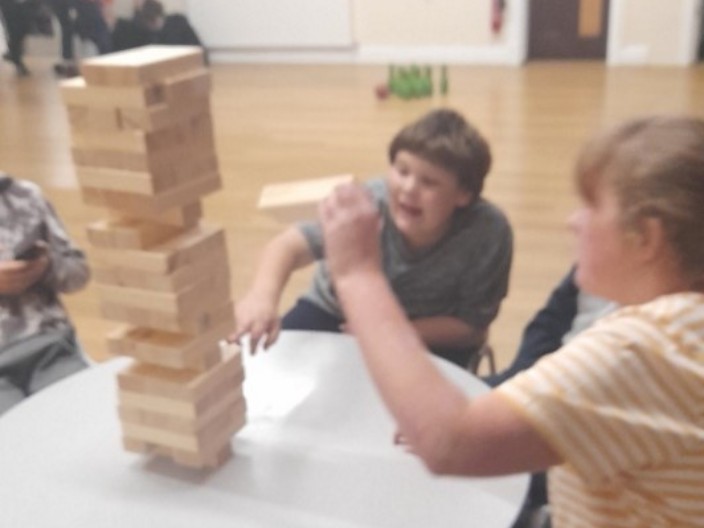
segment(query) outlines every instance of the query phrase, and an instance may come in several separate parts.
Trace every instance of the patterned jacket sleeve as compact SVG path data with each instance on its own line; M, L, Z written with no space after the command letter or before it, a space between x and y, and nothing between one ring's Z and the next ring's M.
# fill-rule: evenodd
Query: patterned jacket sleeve
M60 293L69 293L80 290L88 283L90 276L90 270L84 252L77 247L70 239L62 223L51 204L42 197L41 205L47 230L46 235L51 263L46 275L43 280L47 286Z

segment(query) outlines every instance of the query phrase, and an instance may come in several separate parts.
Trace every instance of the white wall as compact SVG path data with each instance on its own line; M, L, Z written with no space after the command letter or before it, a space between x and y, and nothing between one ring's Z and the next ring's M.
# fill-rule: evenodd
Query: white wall
M236 43L228 50L219 50L212 54L212 60L258 62L433 62L456 63L521 64L525 59L528 10L529 0L506 0L507 8L503 31L497 36L490 32L490 7L492 0L347 0L349 24L339 24L339 31L347 31L348 35L339 35L347 45L329 46L283 47L279 44L268 50L263 46L256 50ZM612 65L636 64L651 65L687 65L695 61L699 29L701 0L611 0L607 62ZM235 8L239 0L162 0L168 12L188 13L195 22L213 17L220 22L220 34L238 12ZM57 55L58 40L30 39L29 54ZM115 0L115 13L119 16L130 16L135 0ZM238 24L243 25L256 34L261 17L254 20L238 20ZM202 38L208 43L211 25L207 23L197 28ZM297 30L302 31L325 22L311 19L309 24L300 24ZM287 4L304 0L275 0ZM272 0L259 3L269 9ZM308 35L302 34L299 41L304 42Z
M509 0L502 30L498 35L491 32L491 0L353 0L355 36L359 49L359 60L366 61L433 60L447 62L519 64L523 61L525 54L525 40L526 0Z
M611 0L611 16L608 60L610 64L673 65L684 65L694 63L698 41L701 0L669 0L665 2L661 0Z

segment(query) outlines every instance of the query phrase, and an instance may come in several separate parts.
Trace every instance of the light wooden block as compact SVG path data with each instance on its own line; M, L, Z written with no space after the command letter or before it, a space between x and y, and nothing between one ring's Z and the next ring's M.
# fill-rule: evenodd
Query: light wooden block
M227 396L234 393L242 397L242 384L244 380L241 353L238 348L231 347L223 352L223 361L204 372L170 369L162 367L135 363L118 374L119 394L119 401L122 406L181 418L196 419Z
M224 303L228 301L225 290L212 291L202 299L202 305L189 309L187 313L174 313L131 306L105 300L101 300L99 305L101 314L107 319L132 325L138 325L163 331L196 335L211 328L212 322Z
M67 113L72 132L79 134L112 134L122 130L121 116L118 110L114 108L91 108L83 106L67 106Z
M118 409L119 416L123 424L127 423L155 428L176 433L194 434L201 430L222 414L228 412L242 417L246 416L246 404L241 389L229 393L196 417L182 417L121 405Z
M80 151L86 151L103 150L115 152L133 153L137 155L146 155L144 132L129 130L120 130L110 133L105 132L101 133L76 131L72 129L71 134L71 144L72 148Z
M168 105L173 108L179 105L186 105L190 104L195 100L199 100L209 97L212 88L211 77L207 69L202 69L189 72L168 78L164 81L163 86L164 97Z
M132 365L118 374L118 385L121 391L161 397L180 401L198 403L208 394L220 387L226 379L233 380L240 380L244 379L241 356L239 352L230 356L224 361L205 372L200 372L182 369L173 369L161 366L136 363ZM205 409L194 418L199 419L209 409ZM237 387L241 382L232 386Z
M127 215L119 211L107 210L109 217L118 219L131 217L142 220L146 220L154 223L179 227L189 230L197 227L202 216L202 205L200 201L195 201L183 206L173 208L162 212L156 213L146 211L138 216Z
M219 172L200 174L190 180L183 181L164 191L152 196L116 191L107 190L85 186L80 189L83 201L89 205L113 209L127 215L143 217L156 216L170 209L183 207L189 204L195 199L201 198L221 189L222 184Z
M82 167L78 166L76 170L77 178L81 186L99 189L148 195L153 195L158 192L157 183L150 173L146 172L128 171L97 167Z
M88 225L87 232L89 242L94 246L115 249L147 249L183 233L182 229L178 227L161 225L132 219L121 219L119 220L104 220L95 222Z
M211 452L224 443L228 442L232 435L244 425L245 418L235 410L229 409L211 423L206 426L200 431L194 434L177 433L163 429L130 423L122 423L123 434L128 437L142 440L164 446L191 452L195 454L202 452Z
M76 77L60 82L60 89L64 103L68 106L80 106L92 108L104 108L108 109L123 108L145 108L165 102L165 94L164 87L160 85L122 87L118 86L87 86L85 79L81 77Z
M141 85L146 86L159 83L165 79L182 74L189 71L202 69L204 64L202 48L192 46L169 46L151 45L133 49L104 55L84 60L81 65L81 72L88 85L105 86L128 86Z
M281 222L290 223L298 221L317 218L317 212L318 204L332 192L334 188L342 184L354 182L354 175L339 175L323 178L268 185L263 188L258 203L258 209L272 216Z
M129 268L129 262L116 266L94 265L92 271L93 280L99 284L166 292L179 291L191 284L195 283L204 275L210 272L213 267L227 266L228 256L226 249L218 247L204 253L198 261L183 266L168 274L162 274L147 272L143 270Z
M127 129L110 134L88 134L72 133L72 147L79 151L89 151L122 152L130 154L141 154L149 158L145 163L154 163L158 160L170 157L161 154L164 152L181 154L183 149L204 155L208 154L212 155L215 151L212 119L210 114L199 114L177 123L170 127L157 130L153 132L145 132ZM201 147L195 151L194 146Z
M113 250L101 248L93 248L89 249L91 260L100 266L109 267L128 267L134 270L140 270L157 274L167 275L182 267L193 265L201 261L201 255L226 247L225 234L222 227L204 224L195 227L177 236L147 250Z
M199 174L218 172L218 161L212 153L206 157L190 158L179 165L162 165L158 171L144 172L121 170L107 168L79 166L76 171L78 181L83 186L97 189L138 194L148 196L153 196L174 187Z
M144 454L155 455L170 458L175 462L180 465L197 469L212 469L217 468L224 464L232 455L232 450L230 442L225 443L220 450L213 453L196 453L160 446L139 440L127 437L123 437L123 445L125 450Z
M173 368L182 368L200 371L209 369L219 361L221 356L219 341L227 337L235 329L232 303L224 305L212 317L209 328L197 335L166 332L143 327L124 327L113 330L108 336L108 350L111 354L131 357L145 363Z
M202 114L210 114L210 103L208 97L199 97L187 102L172 105L166 104L158 105L145 109L119 109L118 112L121 126L126 129L134 129L147 132L151 132L174 126L182 122Z
M224 304L229 298L230 283L229 272L226 268L219 268L204 276L197 282L177 292L157 292L149 290L103 285L96 285L98 296L100 300L114 305L170 315L179 320L201 310L205 300L219 302L218 306ZM129 321L138 325L140 321Z

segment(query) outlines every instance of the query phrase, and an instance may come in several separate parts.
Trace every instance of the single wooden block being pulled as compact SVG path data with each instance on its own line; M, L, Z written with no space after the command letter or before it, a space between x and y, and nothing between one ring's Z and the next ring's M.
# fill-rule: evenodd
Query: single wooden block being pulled
M353 182L356 178L350 174L307 180L268 185L263 188L258 203L258 208L282 222L289 223L317 218L317 205L332 192L334 188L340 185Z

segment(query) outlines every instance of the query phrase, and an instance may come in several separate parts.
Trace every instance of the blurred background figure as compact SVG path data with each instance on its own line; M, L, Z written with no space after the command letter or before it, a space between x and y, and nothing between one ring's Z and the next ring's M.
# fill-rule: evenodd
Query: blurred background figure
M58 20L61 30L61 51L62 61L56 64L54 68L57 74L68 77L78 75L78 70L76 62L74 37L78 36L81 40L93 42L98 54L109 53L112 49L111 31L108 23L109 11L113 0L48 0Z
M124 50L151 44L180 45L190 45L203 47L201 40L187 18L181 14L173 14L167 15L162 3L157 0L146 0L135 3L135 10L132 18L120 18L116 21L112 36L112 42L114 51Z
M29 71L25 64L23 59L24 51L24 43L30 29L29 20L25 3L18 0L0 0L0 12L4 28L5 35L7 42L7 50L3 55L3 59L14 64L16 71L19 76L25 76L29 75Z

